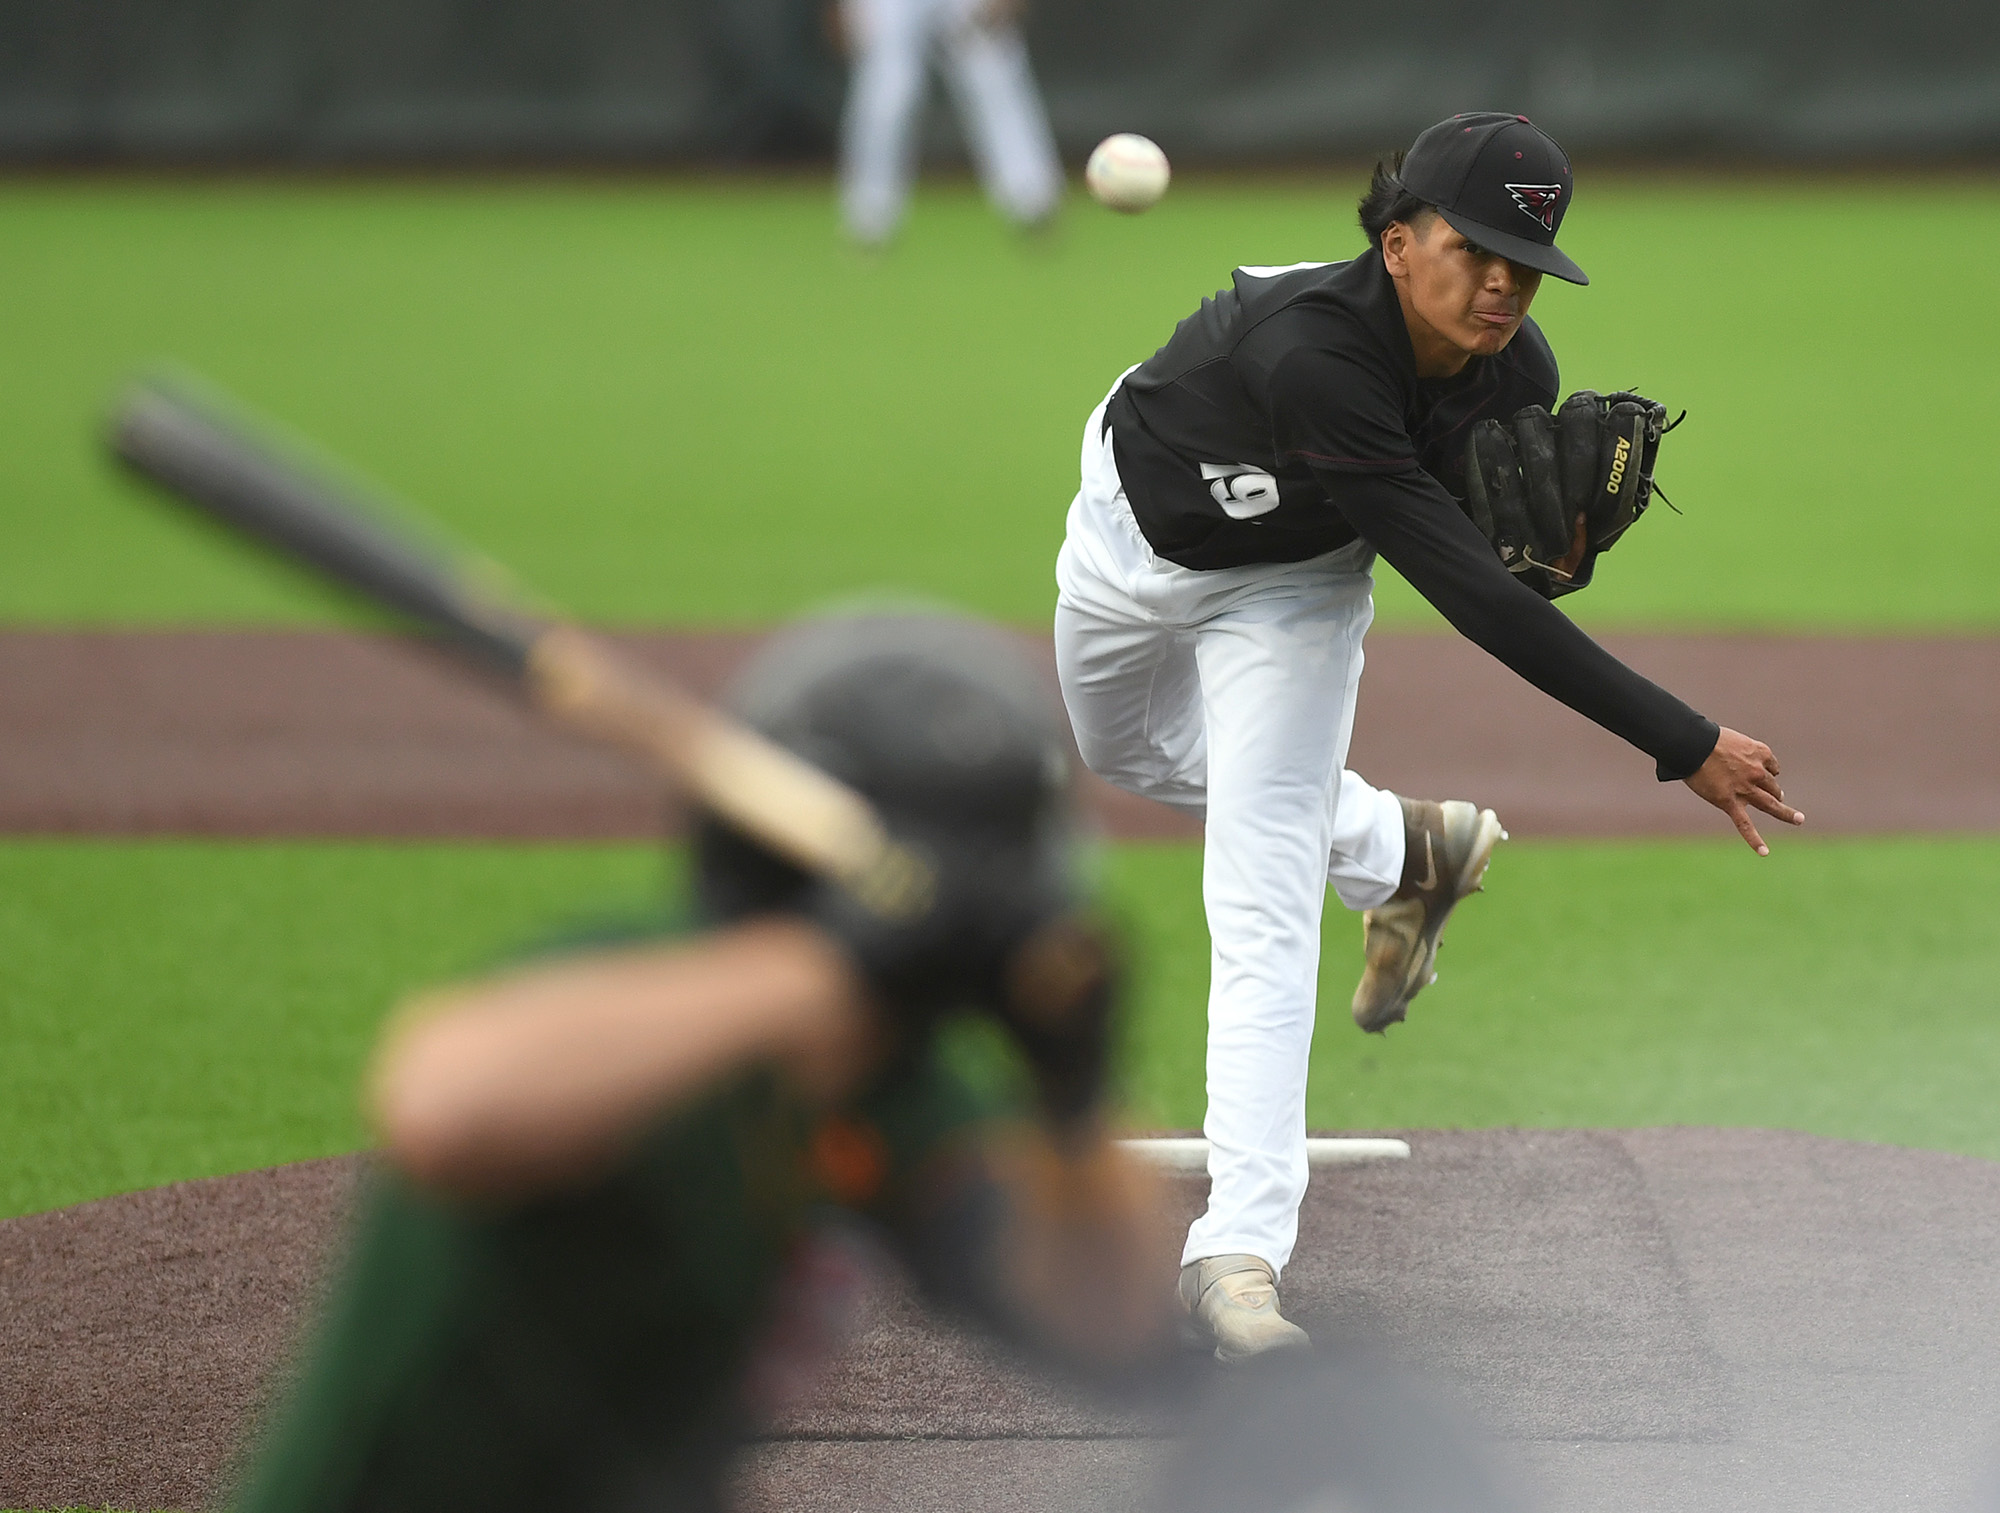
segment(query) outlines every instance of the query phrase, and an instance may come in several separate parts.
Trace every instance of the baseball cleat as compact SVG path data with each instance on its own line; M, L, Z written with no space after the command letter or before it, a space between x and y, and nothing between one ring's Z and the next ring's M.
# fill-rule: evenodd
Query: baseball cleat
M1180 1270L1178 1295L1193 1324L1213 1343L1215 1359L1226 1365L1234 1365L1273 1351L1309 1349L1310 1341L1305 1331L1280 1315L1274 1268L1260 1258L1242 1253L1208 1258L1189 1263Z
M1458 902L1480 889L1495 845L1507 835L1494 812L1460 800L1437 802L1399 798L1406 825L1406 854L1402 884L1388 903L1364 913L1365 968L1352 1003L1353 1018L1364 1031L1379 1033L1405 1018L1410 1000L1436 977L1435 960L1442 928Z

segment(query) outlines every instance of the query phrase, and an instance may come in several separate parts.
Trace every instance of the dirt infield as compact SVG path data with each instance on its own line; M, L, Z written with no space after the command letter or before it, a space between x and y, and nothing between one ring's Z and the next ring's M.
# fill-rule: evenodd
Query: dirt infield
M548 730L429 650L385 637L303 632L8 632L0 633L0 833L636 838L673 830L680 819L644 775L611 756ZM1767 738L1784 758L1789 792L1819 833L2000 830L2000 639L1881 640L1719 636L1606 638L1618 653L1716 718ZM1472 797L1497 807L1517 835L1717 834L1718 819L1674 785L1657 785L1644 758L1521 683L1457 636L1372 636L1352 760L1370 779L1408 792ZM706 692L715 689L756 643L744 634L625 636L634 653ZM1084 795L1114 835L1188 836L1190 821L1088 779ZM1053 666L1046 638L1023 637L1033 654Z
M1959 1506L2000 1424L2000 1164L1770 1131L1674 1130L1409 1132L1411 1159L1316 1173L1287 1287L1296 1315L1321 1338L1364 1337L1461 1386L1510 1447L1551 1513L1701 1509L1719 1513ZM352 1184L354 1162L331 1161L171 1187L0 1223L0 1506L198 1507L222 1495L228 1463L310 1305ZM1139 1510L1165 1450L1149 1428L1048 1390L922 1318L898 1284L885 1278L821 1391L746 1455L740 1502L751 1513L921 1513L1002 1509Z

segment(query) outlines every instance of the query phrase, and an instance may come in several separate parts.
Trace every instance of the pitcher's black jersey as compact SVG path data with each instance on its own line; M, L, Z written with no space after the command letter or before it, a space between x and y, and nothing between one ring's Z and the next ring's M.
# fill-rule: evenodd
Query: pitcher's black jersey
M1126 377L1105 408L1118 473L1137 525L1158 557L1195 571L1303 561L1363 538L1463 634L1541 689L1653 756L1662 779L1685 777L1701 766L1719 738L1717 726L1601 649L1553 605L1513 578L1461 507L1466 438L1473 422L1557 402L1558 366L1540 331L1527 320L1499 355L1472 358L1453 379L1420 381L1400 300L1378 252L1347 263L1236 271L1233 287L1204 302L1154 357Z
M1420 380L1395 288L1378 254L1349 262L1235 270L1232 287L1204 301L1153 357L1125 379L1107 411L1118 467L1137 523L1158 556L1196 570L1301 560L1344 546L1358 534L1329 492L1329 474L1392 474L1420 468L1462 500L1466 438L1474 420L1506 417L1531 404L1556 405L1559 369L1547 342L1530 319L1499 355L1474 358L1452 379Z

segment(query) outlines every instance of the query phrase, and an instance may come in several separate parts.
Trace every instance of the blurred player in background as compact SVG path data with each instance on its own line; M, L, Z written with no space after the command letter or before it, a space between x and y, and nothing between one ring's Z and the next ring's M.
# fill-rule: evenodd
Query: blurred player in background
M855 1219L874 1224L931 1297L969 1314L1049 1363L1113 1377L1173 1351L1171 1308L1150 1272L1164 1252L1149 1186L1097 1126L1110 994L1108 956L1076 910L1063 740L1036 677L996 635L951 619L879 617L814 622L776 641L739 684L738 710L752 725L856 787L938 874L934 905L914 921L888 921L712 819L696 836L697 931L599 946L430 995L384 1041L371 1086L386 1161L365 1192L359 1235L303 1376L237 1505L241 1510L714 1508L735 1444L788 1397L810 1359L830 1273L815 1237ZM940 1050L939 1021L958 1009L989 1015L1009 1032L1030 1074L1019 1098L981 1091Z
M975 168L991 200L1007 218L1024 227L1040 226L1054 216L1060 203L1064 177L1018 24L1018 0L838 0L840 28L853 62L841 138L841 196L844 221L851 237L868 247L887 243L902 221L917 163L919 130L930 62L935 56L954 98Z

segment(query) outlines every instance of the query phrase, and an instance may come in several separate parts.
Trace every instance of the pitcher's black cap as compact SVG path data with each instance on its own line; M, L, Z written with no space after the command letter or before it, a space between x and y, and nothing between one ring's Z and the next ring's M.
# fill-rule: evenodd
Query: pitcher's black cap
M1579 266L1553 244L1574 189L1569 159L1559 145L1521 115L1480 111L1458 115L1424 130L1406 155L1397 176L1410 193L1435 206L1446 222L1469 240L1516 263L1577 284L1590 282Z

